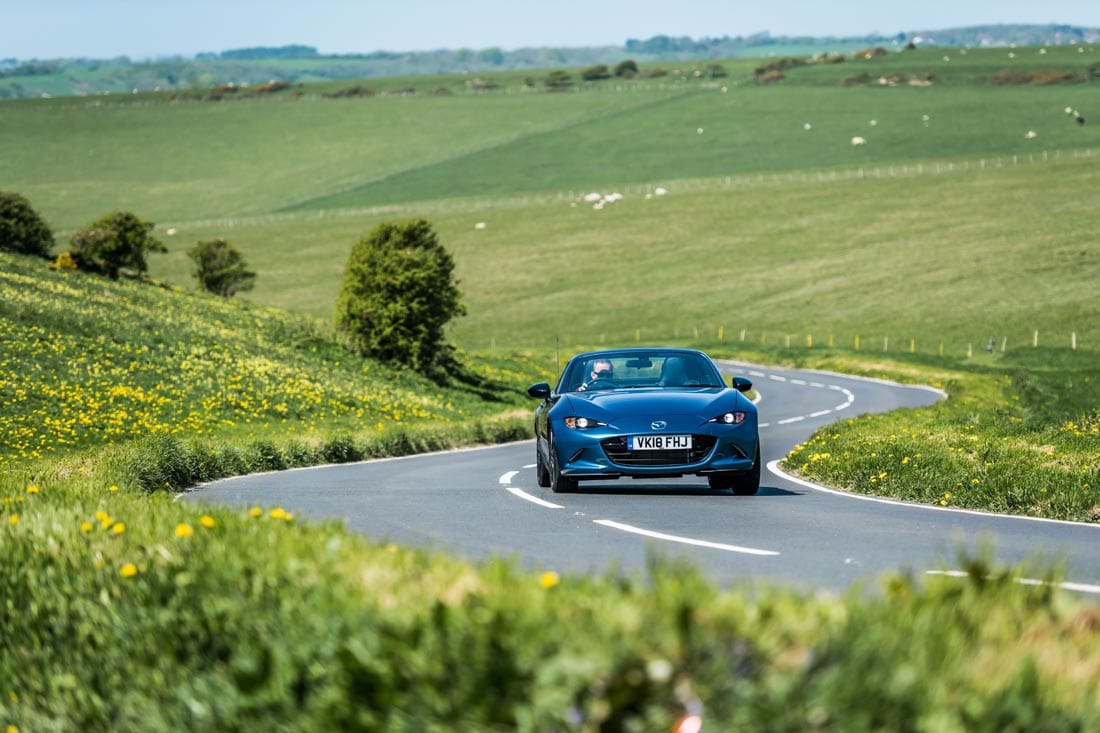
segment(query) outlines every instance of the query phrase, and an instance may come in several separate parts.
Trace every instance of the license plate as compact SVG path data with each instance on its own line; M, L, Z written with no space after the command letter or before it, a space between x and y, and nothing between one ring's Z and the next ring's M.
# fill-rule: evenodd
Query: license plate
M628 449L633 451L638 450L690 450L692 446L692 435L642 435L640 436L629 436L628 441Z

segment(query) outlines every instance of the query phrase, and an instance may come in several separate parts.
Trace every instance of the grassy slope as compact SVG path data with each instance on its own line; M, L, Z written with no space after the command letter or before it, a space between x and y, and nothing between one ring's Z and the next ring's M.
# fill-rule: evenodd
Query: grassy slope
M157 434L241 445L262 440L285 444L289 438L316 444L336 434L378 434L398 426L433 425L441 432L527 404L522 389L540 368L531 362L502 360L471 362L472 376L495 386L496 402L482 399L483 391L458 382L438 383L352 356L337 346L327 328L304 315L126 281L114 283L80 273L50 273L39 260L0 253L0 429L0 472L32 475L43 466L39 458L71 456Z

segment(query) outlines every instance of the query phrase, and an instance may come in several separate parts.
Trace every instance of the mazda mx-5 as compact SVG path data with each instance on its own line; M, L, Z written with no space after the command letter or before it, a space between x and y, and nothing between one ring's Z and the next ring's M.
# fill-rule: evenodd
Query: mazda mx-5
M734 377L730 386L708 354L696 350L668 348L634 348L588 352L576 355L565 366L556 387L544 382L530 386L527 394L542 401L535 414L537 484L557 492L576 492L579 481L623 478L660 479L693 475L706 478L712 490L730 490L737 495L755 495L760 484L760 451L757 408L744 394L753 386L747 378Z

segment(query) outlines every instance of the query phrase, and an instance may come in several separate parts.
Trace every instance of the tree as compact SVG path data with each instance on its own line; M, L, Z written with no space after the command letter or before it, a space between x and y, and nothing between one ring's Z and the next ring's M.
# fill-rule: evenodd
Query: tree
M187 250L187 254L194 264L192 273L204 290L228 298L239 292L252 289L257 273L248 269L242 255L227 240L219 239L200 241Z
M49 258L51 249L54 244L54 237L48 226L33 208L25 197L15 192L0 191L0 250Z
M635 61L627 59L618 63L614 68L613 73L616 78L632 78L638 75L638 67Z
M104 274L117 281L122 269L127 269L140 276L147 273L146 252L167 252L166 246L152 235L153 223L140 220L134 213L117 211L100 218L73 235L71 254L79 269Z
M454 275L454 263L427 220L417 219L401 223L381 223L355 244L349 258L342 287L335 307L335 327L351 351L358 354L404 364L424 374L450 361L451 349L443 343L444 327L451 318L466 313Z

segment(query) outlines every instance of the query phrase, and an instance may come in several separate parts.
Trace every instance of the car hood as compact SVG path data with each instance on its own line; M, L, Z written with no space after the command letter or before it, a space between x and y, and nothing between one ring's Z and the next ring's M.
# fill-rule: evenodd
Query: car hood
M609 423L613 418L646 417L683 415L709 419L727 410L752 410L754 406L734 390L726 388L701 388L697 389L658 389L598 390L568 395L574 411Z

